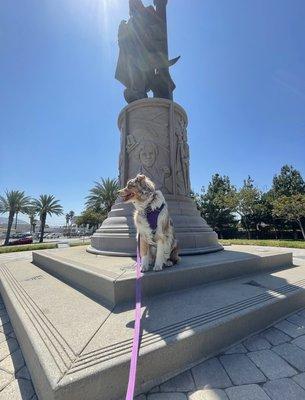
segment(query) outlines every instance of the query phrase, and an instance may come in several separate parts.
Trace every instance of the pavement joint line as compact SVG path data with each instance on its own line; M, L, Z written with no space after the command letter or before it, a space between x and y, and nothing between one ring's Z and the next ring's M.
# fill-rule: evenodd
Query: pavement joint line
M173 336L174 334L172 331L170 334L169 332L166 336L164 335L163 334L162 338ZM151 341L146 345L149 345L155 343L160 340L158 337L158 339ZM103 348L105 349L100 349L93 351L96 352L100 352L104 350L105 353L107 350L107 348ZM197 322L196 326L194 323L192 326L192 327L196 327L202 325L201 322L199 325ZM86 358L91 357L86 354L81 358ZM109 345L112 347L114 346L121 347L124 345L117 346L117 344L114 345ZM76 363L80 361L83 361L81 360L76 360ZM227 314L223 316L226 316L231 314ZM212 322L214 321L210 321L208 322ZM109 352L111 349L108 350L108 351ZM215 318L218 319L219 317ZM127 338L126 342L128 340ZM92 357L94 356L93 354ZM143 347L145 347L144 345Z
M166 333L169 329L172 330L176 328L182 328L185 324L199 320L198 322L213 322L214 318L218 318L223 316L227 316L229 312L230 313L235 312L235 310L239 311L241 308L239 307L250 306L279 297L283 294L275 292L278 296L263 293L243 301L234 303L228 306L212 311L208 313L187 319L180 322L160 329L153 332L146 333L143 337L142 343L146 343L150 337L154 337L156 333L159 334ZM92 354L112 347L116 347L120 344L124 345L131 342L131 339L128 339L112 345L107 346L104 348L98 349L82 355L84 358L89 356ZM283 293L284 293L301 289L300 287L287 287ZM254 303L252 300L256 299ZM284 285L287 286L293 286L291 285ZM304 287L305 285L305 279L304 281ZM237 306L237 308L232 308ZM264 296L264 298L261 297Z
M52 334L48 325L44 328L39 321L35 316L35 314L28 305L28 312L25 307L27 305L25 300L21 301L22 297L18 292L18 291L9 279L10 278L6 276L7 283L9 284L19 303L32 323L33 326L45 345L53 359L59 370L62 374L69 366L69 362L66 361L52 340L49 336L45 329L46 329ZM56 358L54 352L50 348L45 339L40 331L37 327L38 324L59 357L64 366L64 369L59 364ZM5 277L5 272L2 267L2 272ZM33 321L33 319L36 320L36 325ZM53 335L58 342L58 340L53 333Z
M42 315L41 319L45 319L59 336L62 340L68 347L74 357L76 356L76 355L72 348L66 340L57 329L54 325L49 319L43 312L37 304L28 293L13 276L7 269L7 267L6 266L6 270L11 278L12 281L15 282L17 288L19 287L21 292L23 292L25 297L29 297L28 298L32 303L34 305L33 308L34 309L38 310ZM65 351L61 343L59 343L63 349Z
M127 270L123 270L121 274L114 279L114 282L117 282L122 276L126 274ZM135 272L135 267L136 263L135 262L132 266L132 267Z
M276 345L278 346L273 346L271 349L272 351L288 364L297 371L297 374L296 375L303 373L305 372L303 371L302 371L296 366L292 364L287 360L279 354L274 351L273 348L281 345ZM286 343L292 344L291 343L293 339L292 337L292 340L289 342Z
M40 319L44 322L46 326L52 334L64 351L69 358L71 357L67 352L63 345L62 344L56 336L57 333L62 340L68 347L74 357L75 357L75 354L73 350L66 340L60 333L57 329L49 319L43 312L36 303L26 291L20 284L12 275L6 268L6 270L8 277L7 279L10 279L10 281L14 286L16 289L16 291L20 290L20 297L24 296L26 302L27 300L28 302L28 307L30 310L30 304L32 308L32 312L40 313ZM45 321L47 321L51 326L55 332L55 334L51 331L50 327L47 325Z
M93 334L87 341L86 343L80 351L77 357L74 361L70 366L70 368L66 370L62 377L59 378L58 383L66 376L73 367L73 366L77 361L79 358L81 354L86 348L96 335L109 318L110 317L115 306L113 306L112 310L109 310L109 314L108 315L98 328L96 330Z
M113 358L114 354L117 357L122 356L130 352L130 340L124 340L125 344L118 345L118 344L113 345L90 352L95 354L85 354L81 356L75 360L71 369L66 373L70 374L81 370L87 367L95 365ZM170 333L161 337L154 337L149 341L149 337L143 347L150 345L166 338L175 335L171 331ZM202 325L202 321L192 325L193 328ZM219 319L218 315L215 319ZM291 285L283 285L286 286L293 286ZM292 289L297 290L296 287ZM235 312L230 312L232 313L226 315L232 314ZM274 296L271 298L274 299Z

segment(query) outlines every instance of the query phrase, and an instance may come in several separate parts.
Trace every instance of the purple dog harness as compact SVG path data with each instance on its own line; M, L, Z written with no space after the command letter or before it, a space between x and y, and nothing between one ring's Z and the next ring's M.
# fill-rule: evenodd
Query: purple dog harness
M158 218L160 213L164 207L166 203L162 203L162 205L160 207L153 210L152 211L151 207L147 207L145 210L146 217L150 227L154 234L157 228Z

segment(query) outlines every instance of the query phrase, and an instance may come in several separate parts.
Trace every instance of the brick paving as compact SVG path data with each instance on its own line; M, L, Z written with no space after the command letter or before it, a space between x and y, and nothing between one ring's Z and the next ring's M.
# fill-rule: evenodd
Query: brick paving
M200 364L156 387L146 394L137 397L137 400L305 400L305 309L297 312L259 334L246 338L243 342L233 346L217 356L205 361ZM0 296L0 400L37 400L33 385L2 299Z
M305 310L301 310L262 332L246 339L242 343L235 345L216 357L205 361L189 370L154 389L154 395L147 393L146 397L142 395L139 400L185 399L190 400L305 400L305 334L298 334L305 329ZM175 396L166 397L167 391Z
M35 400L36 398L35 392L32 384L30 375L28 371L17 340L16 338L2 299L0 296L0 375L0 400Z

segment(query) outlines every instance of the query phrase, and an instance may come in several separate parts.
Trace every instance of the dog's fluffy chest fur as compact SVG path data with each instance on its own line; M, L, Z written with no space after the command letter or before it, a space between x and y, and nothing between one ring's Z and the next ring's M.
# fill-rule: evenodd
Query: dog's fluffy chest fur
M161 232L160 232L165 225L167 219L169 223L169 219L167 207L164 197L160 190L156 190L149 200L140 204L135 204L136 209L134 215L134 219L137 230L140 235L147 240L148 243L152 245L156 244ZM156 215L157 219L156 228L152 229L149 222L148 215L148 210L151 210L153 212L160 210L160 212Z
M142 261L142 271L148 271L152 266L154 271L158 271L162 270L163 266L171 266L175 264L179 261L177 242L174 235L173 225L170 219L167 205L163 195L160 190L155 190L155 186L153 182L144 175L138 174L135 178L131 179L127 182L126 187L120 190L119 193L124 202L132 202L135 207L134 221L137 229L138 239Z

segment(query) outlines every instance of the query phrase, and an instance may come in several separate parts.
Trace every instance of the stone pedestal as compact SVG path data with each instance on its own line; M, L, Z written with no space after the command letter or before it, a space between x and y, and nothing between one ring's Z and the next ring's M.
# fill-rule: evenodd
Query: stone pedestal
M198 211L190 195L189 162L189 148L187 142L187 115L183 108L176 103L165 99L148 98L136 101L125 107L121 112L118 119L118 123L121 134L121 147L119 161L119 181L121 187L125 186L128 179L135 177L137 173L142 173L151 178L163 193L168 203L170 214L174 224L181 254L197 254L222 250L222 246L218 243L217 235L207 224ZM135 255L136 247L136 232L133 222L133 205L121 203L118 199L105 221L93 236L88 251L98 254L119 255L126 256Z

